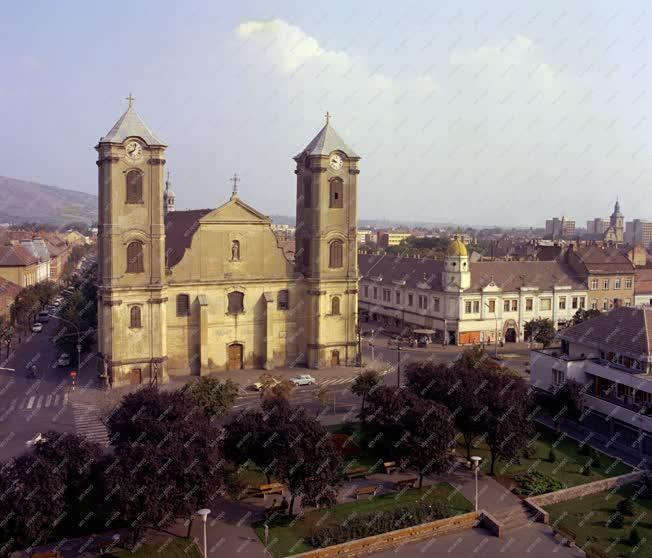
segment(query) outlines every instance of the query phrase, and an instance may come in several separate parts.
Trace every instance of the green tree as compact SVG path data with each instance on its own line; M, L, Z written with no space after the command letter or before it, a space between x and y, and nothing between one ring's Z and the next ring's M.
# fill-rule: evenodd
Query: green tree
M365 403L368 396L372 391L379 384L381 379L380 375L376 370L368 369L360 373L356 378L351 387L351 390L353 394L362 398L360 416L364 423L365 417Z
M598 316L602 314L599 309L578 309L574 315L572 319L572 324L576 325L583 322Z
M233 406L237 398L239 391L239 385L228 379L223 382L214 377L205 376L200 377L198 381L186 385L186 392L194 402L202 408L205 416L219 418L227 414Z
M542 343L544 347L550 346L555 337L555 330L553 322L549 319L545 318L540 318L527 321L524 325L524 329L525 337L533 342Z

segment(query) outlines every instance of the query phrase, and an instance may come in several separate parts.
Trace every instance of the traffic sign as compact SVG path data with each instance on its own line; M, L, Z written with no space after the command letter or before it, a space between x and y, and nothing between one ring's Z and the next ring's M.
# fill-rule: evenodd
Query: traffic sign
M70 376L74 378L75 376L76 378L77 372L75 371L71 371L70 374Z

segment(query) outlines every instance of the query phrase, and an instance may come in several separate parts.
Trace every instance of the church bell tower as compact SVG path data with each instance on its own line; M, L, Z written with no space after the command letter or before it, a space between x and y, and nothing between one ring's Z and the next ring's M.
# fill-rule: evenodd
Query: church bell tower
M301 344L307 367L317 368L340 365L355 365L358 361L357 316L358 300L357 229L357 189L359 156L347 146L331 125L328 112L325 125L304 150L295 157L297 182L296 199L296 237L295 264L297 273L304 277L305 299Z

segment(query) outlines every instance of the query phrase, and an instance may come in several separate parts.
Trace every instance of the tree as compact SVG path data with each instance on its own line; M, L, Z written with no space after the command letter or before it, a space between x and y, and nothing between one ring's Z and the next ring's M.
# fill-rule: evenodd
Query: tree
M550 345L554 339L556 334L553 322L547 318L540 318L527 321L524 325L524 331L526 339L529 339L533 342L542 343L545 348Z
M585 386L574 380L570 379L565 381L559 390L555 393L554 400L557 405L557 409L553 416L565 416L572 420L576 420L580 417L582 410L583 398L585 391Z
M223 382L214 377L203 376L196 382L186 385L186 392L195 403L200 406L207 417L212 417L219 418L227 414L234 404L239 393L239 385L228 379Z
M330 391L327 386L320 385L317 390L315 394L318 405L317 416L321 414L322 410L326 408L329 404L331 399L331 395Z
M485 350L479 345L474 345L464 349L458 358L457 363L461 368L471 370L478 368L486 360L487 356Z
M598 316L602 314L599 309L583 309L581 308L577 310L572 319L572 324L576 325L583 322Z
M381 379L379 374L376 370L368 369L360 373L356 378L351 387L352 393L357 396L362 397L360 416L364 423L365 417L365 405L366 399L373 389L379 384Z

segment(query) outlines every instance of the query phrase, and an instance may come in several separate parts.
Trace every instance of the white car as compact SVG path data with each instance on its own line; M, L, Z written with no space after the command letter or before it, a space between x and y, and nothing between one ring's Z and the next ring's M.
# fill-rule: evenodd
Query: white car
M31 331L35 333L41 332L43 328L43 324L38 322L33 324L32 323Z
M57 361L57 366L60 367L65 367L70 366L70 355L65 353L62 353L59 357Z
M271 378L270 380L265 383L267 384L263 384L263 382L258 381L254 383L253 382L253 387L256 391L260 391L262 390L264 385L266 385L270 388L272 388L281 383L280 381L275 378Z
M307 385L316 385L316 379L308 374L303 374L289 379L291 382L298 386Z

